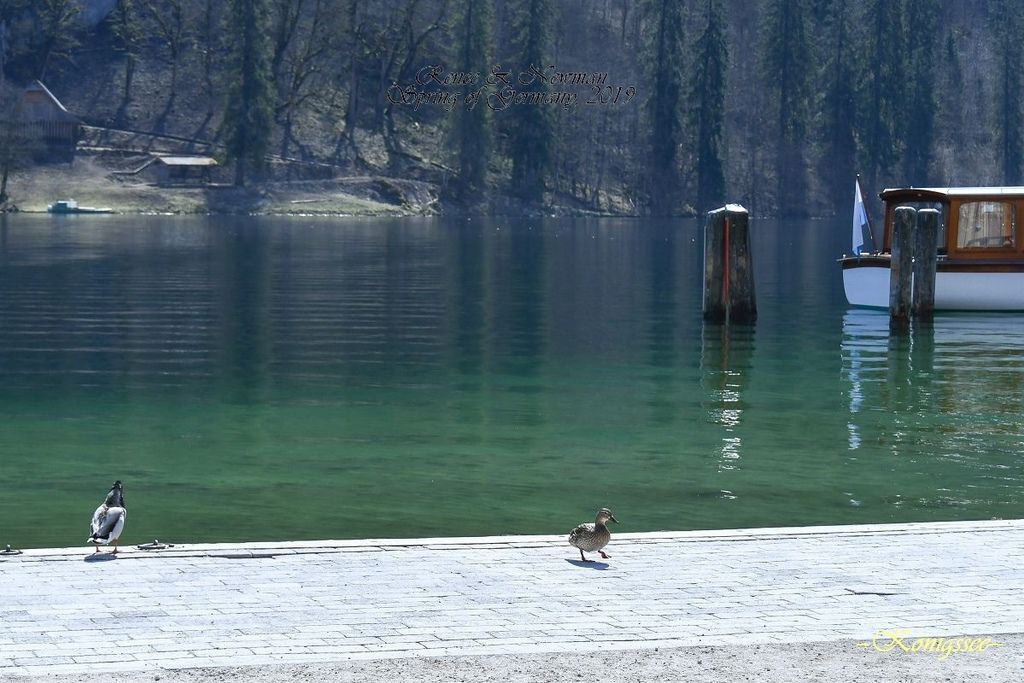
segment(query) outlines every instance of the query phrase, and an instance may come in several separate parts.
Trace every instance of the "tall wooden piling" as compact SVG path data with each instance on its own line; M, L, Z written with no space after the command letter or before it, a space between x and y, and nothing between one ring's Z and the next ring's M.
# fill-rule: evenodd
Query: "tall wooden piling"
M915 319L924 322L931 321L934 316L938 237L939 229L939 212L934 209L922 209L917 212L914 248L912 314Z
M726 272L730 277L729 298L729 321L740 323L752 323L756 321L757 313L749 227L749 213L740 205L727 205L729 248L729 264Z
M725 268L727 243L725 227L725 209L707 212L704 235L704 278L703 301L703 316L706 321L717 322L726 322L728 314L724 274Z
M742 206L731 204L708 213L705 226L703 311L705 320L717 322L753 323L757 315L749 230L749 214Z
M908 325L911 306L913 266L912 267L914 230L916 221L916 211L913 207L901 207L895 209L893 229L890 270L890 286L889 309L891 329L902 329Z

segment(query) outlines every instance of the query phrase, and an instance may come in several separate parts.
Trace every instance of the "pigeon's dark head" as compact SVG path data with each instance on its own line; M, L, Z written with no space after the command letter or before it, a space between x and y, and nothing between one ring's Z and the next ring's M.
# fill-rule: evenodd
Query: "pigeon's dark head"
M104 504L109 507L124 507L123 490L121 480L115 481L107 495Z

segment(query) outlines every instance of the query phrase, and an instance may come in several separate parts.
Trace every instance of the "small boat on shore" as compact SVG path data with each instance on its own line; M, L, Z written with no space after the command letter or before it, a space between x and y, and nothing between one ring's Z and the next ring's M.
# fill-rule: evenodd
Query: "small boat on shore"
M889 307L890 271L894 212L898 206L937 209L940 214L935 290L935 310L995 311L1024 311L1024 187L893 188L883 190L879 195L885 204L884 223L880 236L875 234L868 221L859 184L856 188L853 227L853 254L840 259L846 297L850 305L880 308Z
M112 208L106 207L97 207L79 206L75 200L69 199L55 202L49 205L47 209L48 213L61 214L108 214L114 212Z

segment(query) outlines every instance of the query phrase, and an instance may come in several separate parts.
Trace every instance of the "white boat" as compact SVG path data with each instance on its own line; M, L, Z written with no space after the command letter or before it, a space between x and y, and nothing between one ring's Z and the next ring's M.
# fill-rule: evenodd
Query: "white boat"
M940 210L940 228L935 293L935 310L1024 311L1024 187L895 188L883 190L880 194L885 206L885 219L881 235L875 235L868 226L858 183L855 199L853 230L853 254L840 259L846 297L851 305L888 309L889 302L892 225L895 207L933 208ZM880 238L881 249L864 248L873 243L873 238Z
M47 209L49 213L62 214L102 213L113 213L113 209L108 207L97 207L79 206L75 200L68 199L66 200L60 200L49 205Z

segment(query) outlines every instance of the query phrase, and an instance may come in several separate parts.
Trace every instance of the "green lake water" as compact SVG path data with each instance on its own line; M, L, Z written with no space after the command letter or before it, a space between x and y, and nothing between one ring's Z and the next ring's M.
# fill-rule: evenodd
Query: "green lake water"
M26 547L84 545L90 515L114 479L123 479L129 514L123 543L441 536L564 532L602 506L612 507L624 531L1024 517L1024 316L941 315L930 333L890 340L885 313L847 308L836 259L846 246L847 223L752 221L759 320L755 326L726 329L701 322L701 226L695 221L544 219L434 219L10 216L0 219L0 500L0 543Z

